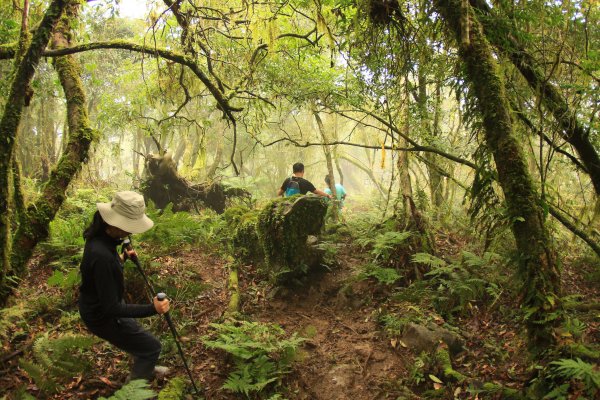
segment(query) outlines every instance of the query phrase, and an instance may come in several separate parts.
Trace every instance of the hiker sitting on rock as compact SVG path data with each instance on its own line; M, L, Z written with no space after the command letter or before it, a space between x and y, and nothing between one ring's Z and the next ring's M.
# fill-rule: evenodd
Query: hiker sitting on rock
M154 224L145 214L145 204L143 196L132 191L116 192L111 203L97 203L98 210L94 215L92 223L84 232L85 245L81 265L81 281L79 301L79 312L86 326L92 333L131 355L133 362L128 380L143 379L150 380L156 376L166 375L167 367L156 367L161 348L161 344L154 336L143 329L134 319L166 313L170 306L168 299L160 301L154 296L153 304L125 304L123 300L124 290L123 260L117 252L117 246L122 243L122 239L132 233L141 233L151 228ZM128 251L124 256L135 256L135 251Z
M295 194L300 194L304 195L309 192L313 193L319 196L332 198L332 196L318 189L309 181L303 178L304 174L304 165L301 163L295 163L293 166L293 176L286 178L282 185L277 192L277 196L285 195L286 198Z

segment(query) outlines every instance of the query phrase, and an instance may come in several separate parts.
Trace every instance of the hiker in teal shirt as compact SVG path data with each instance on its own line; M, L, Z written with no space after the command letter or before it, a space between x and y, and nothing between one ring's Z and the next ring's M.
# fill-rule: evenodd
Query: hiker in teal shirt
M337 183L335 184L336 192L336 197L340 204L340 208L344 206L344 201L346 197L347 194L345 189L341 184ZM325 182L328 186L323 191L329 195L332 195L332 192L330 188L330 179L329 175L325 175Z

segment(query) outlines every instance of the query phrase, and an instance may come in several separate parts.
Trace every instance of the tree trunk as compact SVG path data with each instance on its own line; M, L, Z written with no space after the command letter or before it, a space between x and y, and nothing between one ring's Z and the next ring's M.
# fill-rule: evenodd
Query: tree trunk
M402 213L404 227L410 227L412 218L411 205L413 203L413 197L409 166L408 152L402 151L398 151L397 166L399 177L399 197L402 201L403 206ZM405 110L404 127L403 127L405 138L410 134L410 109L409 104L410 100L407 88L408 88L408 77L406 77L404 82L405 88ZM404 137L399 137L397 141L397 146L400 148L404 148L408 147L408 143Z
M32 94L29 86L44 49L47 45L52 31L67 4L67 0L54 0L50 4L25 53L16 66L9 93L0 122L0 294L5 286L5 275L11 269L10 262L10 249L11 237L9 224L11 216L10 203L12 194L9 186L12 167L12 161L14 150L14 145L23 110L28 104Z
M337 197L337 191L335 185L335 181L333 165L331 151L328 145L325 144L329 142L328 141L323 122L319 115L318 111L313 111L313 114L317 123L319 132L320 132L323 145L323 150L325 155L329 178L329 187L331 191L333 199L332 198L331 216L333 221L337 222L339 218L339 203Z
M361 170L366 173L380 193L383 197L387 196L385 189L381 183L377 179L373 172L372 168L363 165L358 161L349 157L349 156L342 154L340 158L350 163Z
M466 67L467 78L478 101L478 106L483 118L486 144L493 155L497 169L499 182L503 190L508 211L512 224L512 229L520 255L519 274L523 284L523 309L528 310L526 321L529 338L529 348L535 353L555 343L553 329L559 322L560 273L557 266L556 253L552 246L539 203L539 198L535 190L526 166L526 161L514 134L503 82L491 47L483 35L481 25L471 13L471 20L469 45L461 45L461 17L459 0L436 0L434 4L459 44L459 54Z
M11 257L11 262L14 274L19 277L23 275L26 262L29 258L36 244L47 237L49 230L49 226L66 197L65 193L73 178L81 169L83 163L88 157L88 152L92 142L97 139L97 134L90 128L87 113L86 98L80 77L81 68L74 56L57 57L54 61L54 66L58 74L67 102L67 117L69 129L69 137L66 149L43 188L39 199L28 207L24 217L20 219L20 224L13 241L13 251ZM56 49L70 46L71 30L71 25L78 15L79 2L70 1L64 14L57 24L55 31L52 36L51 47Z
M437 211L442 205L444 201L443 177L442 176L437 168L432 168L428 163L428 170L431 193L432 199L432 203ZM440 124L439 123L441 108L441 93L440 82L436 82L435 95L435 105L433 122L432 133L433 137L437 138L439 135ZM439 157L432 153L426 153L426 157L431 164L437 165L441 162Z
M551 112L561 128L560 132L563 138L575 148L590 177L597 196L600 195L600 157L590 139L590 135L578 120L576 115L570 108L567 102L554 83L548 80L539 69L533 57L519 40L520 32L515 31L514 27L498 15L492 15L492 11L484 0L471 0L474 7L486 16L481 21L487 32L492 32L486 37L508 57L521 73L533 91L538 94L543 105Z
M212 181L216 174L217 170L221 163L223 155L223 143L221 138L217 138L218 142L216 151L214 159L212 163L206 170L206 181Z

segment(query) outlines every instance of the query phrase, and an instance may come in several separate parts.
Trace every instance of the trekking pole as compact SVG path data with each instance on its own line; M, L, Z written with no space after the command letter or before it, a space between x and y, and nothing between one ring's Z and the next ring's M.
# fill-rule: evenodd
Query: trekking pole
M196 384L190 369L189 368L180 343L180 337L178 334L169 312L163 313L163 315L173 336L176 345L181 359L195 391L198 396L201 396L200 392ZM142 268L137 255L128 257L133 261L138 271L143 278L149 292L151 293L152 297L156 296L158 301L163 301L168 297L164 292L156 293L152 285L148 279ZM123 248L132 251L131 241L128 237L123 242Z

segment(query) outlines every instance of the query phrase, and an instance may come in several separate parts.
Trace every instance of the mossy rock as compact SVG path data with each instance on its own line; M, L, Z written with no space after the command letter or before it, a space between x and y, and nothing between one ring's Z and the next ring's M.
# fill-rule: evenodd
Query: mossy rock
M273 200L261 209L253 210L243 206L232 207L226 210L224 216L233 253L241 262L252 263L258 264L272 282L280 284L284 284L303 276L312 267L320 264L324 253L306 240L311 236L318 235L323 227L327 210L327 204L323 199L315 197L299 195L287 198L280 198Z
M271 279L278 283L286 283L303 275L315 264L319 263L312 246L307 245L307 239L309 235L318 235L323 227L327 210L327 203L323 198L299 195L286 198L276 199L267 204L258 215L257 231L260 244L264 252L266 269Z
M247 207L243 206L229 207L224 214L224 218L227 224L230 235L234 255L238 258L246 262L255 262L264 260L264 253L258 239L257 225L258 221L258 216L261 210L251 210Z

